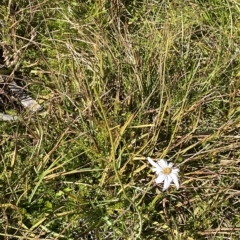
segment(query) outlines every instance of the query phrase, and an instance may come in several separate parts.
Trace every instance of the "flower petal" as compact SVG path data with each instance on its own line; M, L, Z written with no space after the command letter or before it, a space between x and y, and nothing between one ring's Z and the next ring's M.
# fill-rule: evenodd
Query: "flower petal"
M178 168L174 168L173 170L172 168L172 173L173 173L177 175L179 171L179 169Z
M179 187L179 183L177 174L173 173L171 173L170 176L172 179L178 191Z
M174 164L175 163L170 162L168 165L169 168L172 168Z
M154 160L149 157L147 157L147 159L151 165L155 167L155 168L159 168L159 166L156 162L152 161Z
M162 173L162 168L160 166L157 168L153 168L152 171L156 173L158 175Z
M172 178L169 176L167 176L164 181L163 190L164 191L169 188L170 185L172 181Z
M159 174L157 178L155 180L156 183L161 183L165 180L167 176L164 174Z
M158 175L160 172L161 174L162 169L159 167L157 168L152 168L153 173L154 172Z
M167 161L165 159L161 159L158 161L158 165L162 168L163 168L163 169L168 167Z

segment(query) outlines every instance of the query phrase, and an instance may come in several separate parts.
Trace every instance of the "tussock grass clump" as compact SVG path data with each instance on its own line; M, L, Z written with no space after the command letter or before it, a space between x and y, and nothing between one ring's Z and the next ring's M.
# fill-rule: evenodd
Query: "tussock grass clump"
M43 105L45 112L38 116L23 111L19 122L1 123L0 150L1 161L0 193L0 236L11 239L86 239L92 235L94 239L170 239L238 239L240 226L239 203L239 156L240 152L239 133L239 67L239 4L235 1L166 1L85 1L32 1L5 1L1 6L0 14L5 27L1 31L2 45L9 48L16 60L14 66L28 76L27 84L33 95ZM154 177L146 160L146 156L169 159L180 169L179 178L181 186L178 191L173 187L162 193L162 186L154 186Z

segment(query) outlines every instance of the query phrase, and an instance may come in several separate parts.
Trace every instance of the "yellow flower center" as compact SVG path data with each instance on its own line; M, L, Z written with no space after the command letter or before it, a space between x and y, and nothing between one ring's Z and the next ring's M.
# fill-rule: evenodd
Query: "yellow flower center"
M167 167L163 169L163 174L168 175L170 174L172 170L170 169L172 168Z

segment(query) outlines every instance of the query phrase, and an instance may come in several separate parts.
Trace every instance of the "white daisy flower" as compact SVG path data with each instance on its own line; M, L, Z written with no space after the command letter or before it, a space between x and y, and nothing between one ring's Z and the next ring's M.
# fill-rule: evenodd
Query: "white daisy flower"
M169 188L169 187L172 181L174 183L177 189L179 189L178 175L179 169L177 168L173 168L173 163L170 162L169 165L166 160L162 159L158 160L160 161L155 162L149 157L147 157L147 159L152 166L154 167L153 170L157 175L157 177L155 180L156 184L164 182L163 187L163 191L164 191Z

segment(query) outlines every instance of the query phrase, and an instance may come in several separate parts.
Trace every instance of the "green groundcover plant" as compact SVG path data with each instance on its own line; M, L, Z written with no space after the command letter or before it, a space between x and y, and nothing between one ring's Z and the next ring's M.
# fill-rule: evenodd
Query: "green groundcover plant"
M25 84L32 96L44 108L40 114L24 110L8 109L8 114L19 115L18 121L0 122L0 239L144 239L148 240L159 239L240 239L240 179L240 102L240 3L235 0L218 0L208 1L186 0L161 1L147 0L110 0L73 0L68 1L46 0L3 0L0 5L1 32L1 47L6 53L12 69L21 71L25 77Z

